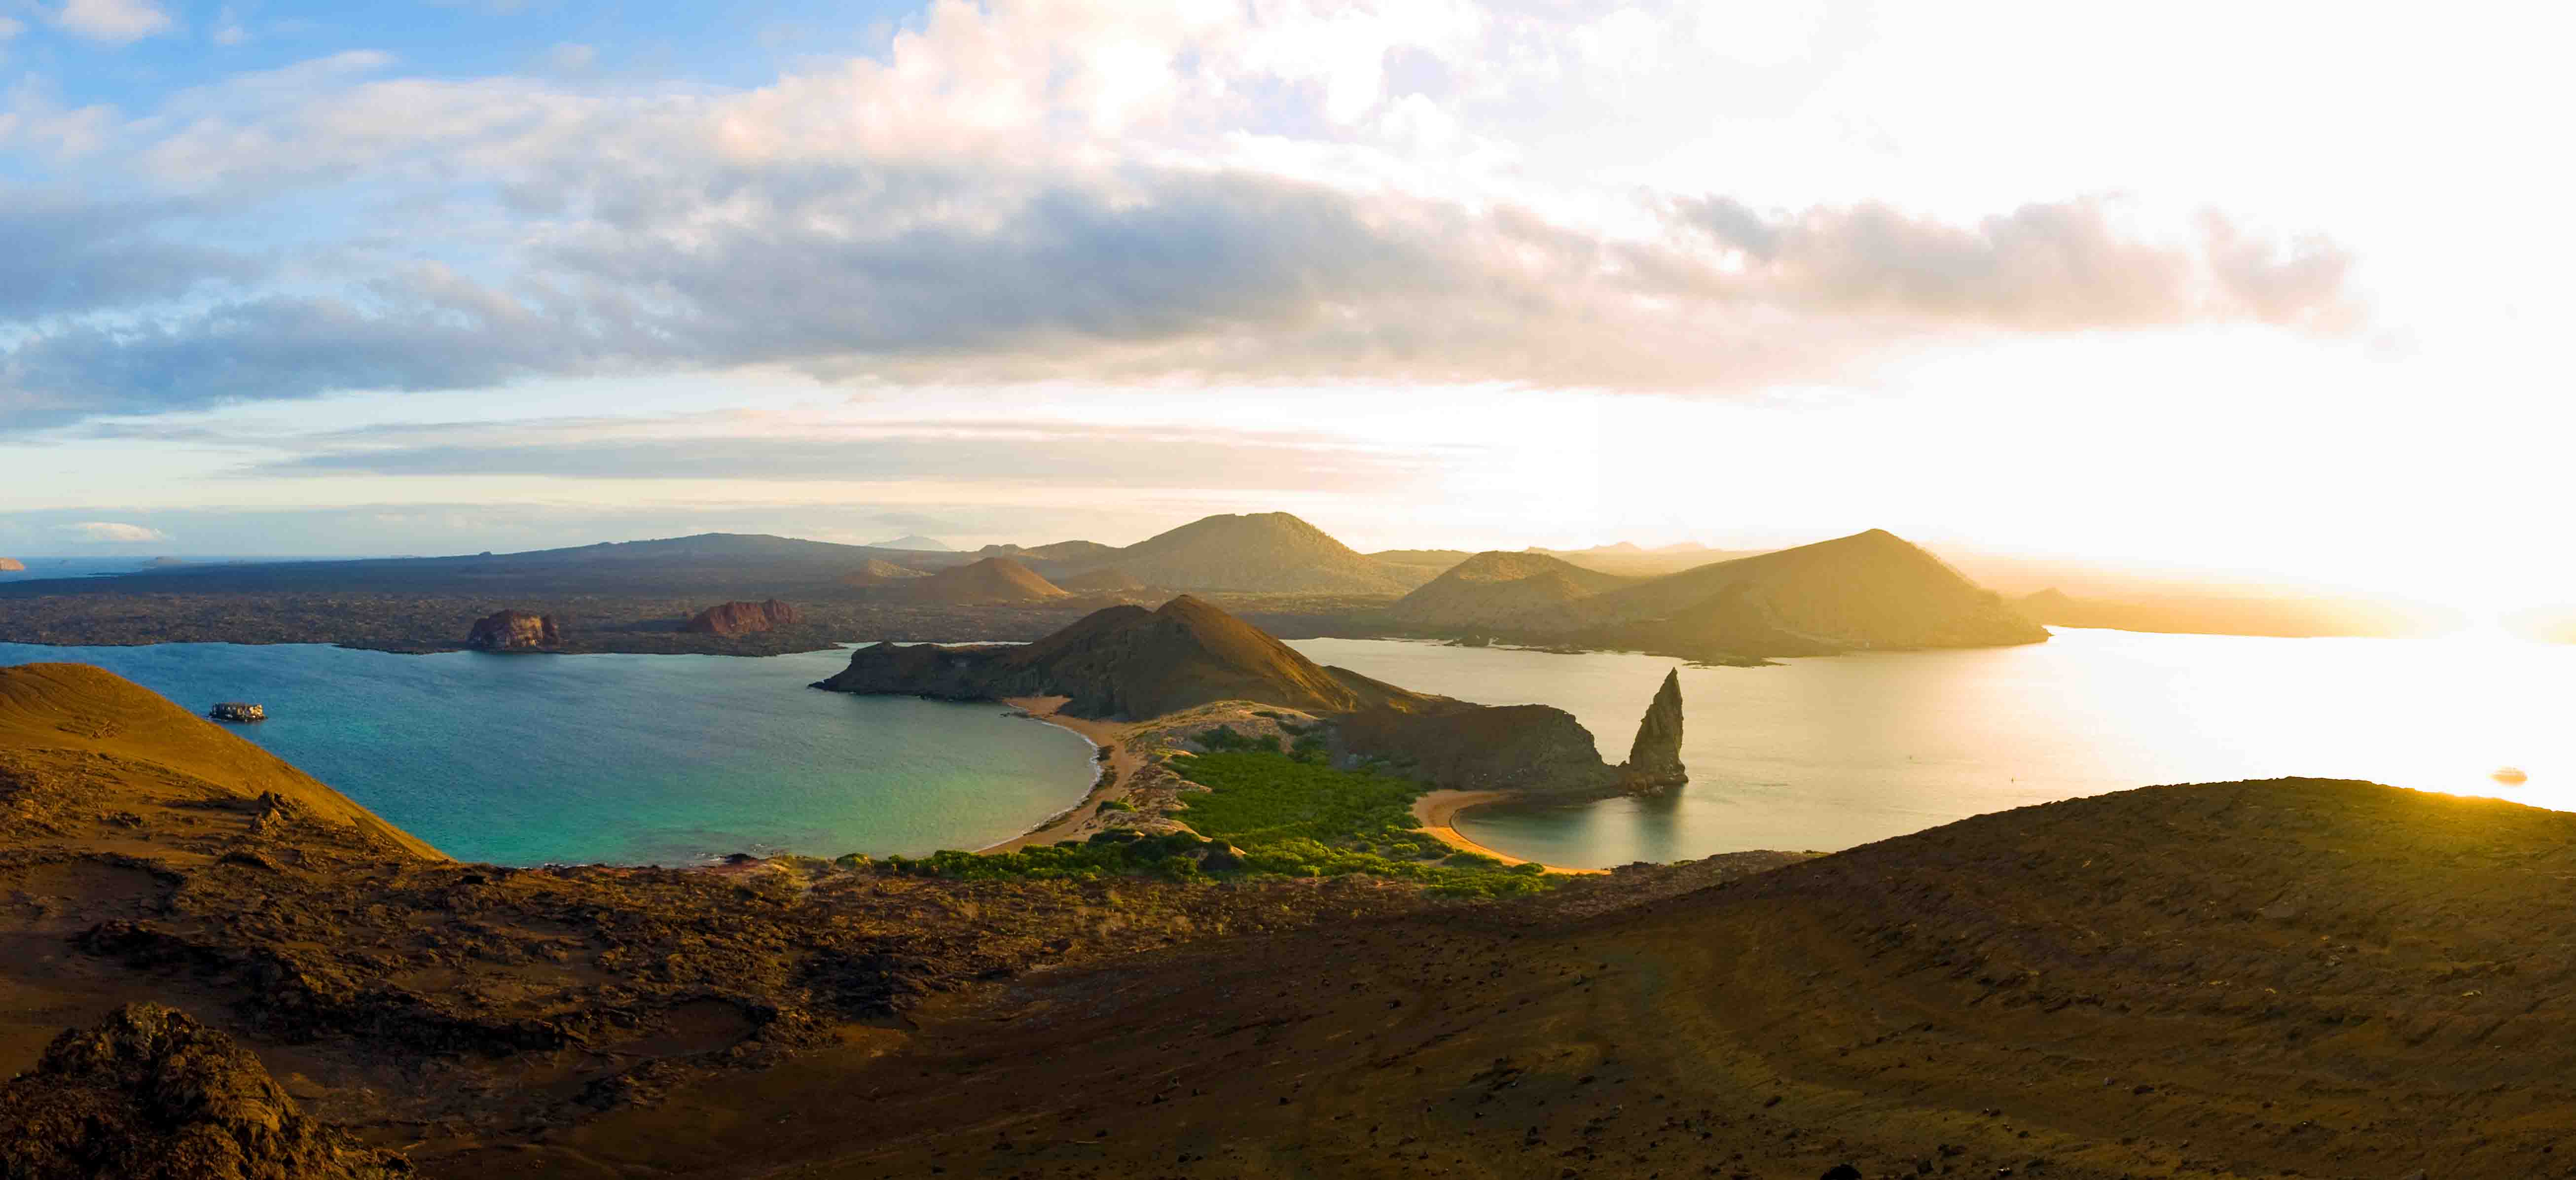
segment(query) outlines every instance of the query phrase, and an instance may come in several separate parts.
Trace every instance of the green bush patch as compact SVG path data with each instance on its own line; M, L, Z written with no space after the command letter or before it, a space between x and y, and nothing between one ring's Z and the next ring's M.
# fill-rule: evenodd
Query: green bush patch
M1414 782L1366 771L1332 770L1319 753L1310 758L1282 750L1276 736L1257 741L1221 728L1201 737L1216 753L1175 758L1174 769L1210 790L1190 795L1185 818L1199 834L1145 835L1131 831L1103 832L1091 839L990 855L943 851L926 858L887 857L882 871L970 879L1026 877L1085 879L1143 874L1170 880L1226 879L1245 876L1318 877L1365 874L1420 883L1441 894L1492 898L1545 890L1554 884L1536 864L1506 866L1493 858L1454 849L1417 828L1410 806L1426 789Z

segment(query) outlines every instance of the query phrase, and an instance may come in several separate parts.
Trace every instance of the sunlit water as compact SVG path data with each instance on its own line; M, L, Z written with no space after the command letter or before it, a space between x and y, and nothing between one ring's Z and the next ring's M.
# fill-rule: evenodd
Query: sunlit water
M1752 848L1835 850L2011 807L2145 785L2297 775L2358 778L2576 810L2576 649L2481 636L2411 640L2212 637L2062 629L2050 643L2023 647L1796 659L1770 668L1681 668L1690 785L1670 795L1553 809L1491 808L1468 811L1458 825L1470 838L1529 859L1583 867L1678 859ZM1670 660L1623 654L1562 655L1405 642L1325 639L1292 643L1310 657L1408 687L1488 703L1543 703L1566 709L1593 731L1610 761L1620 760ZM2489 776L2504 765L2528 772L2528 784L2505 788Z
M941 848L975 848L1010 838L1079 799L1090 779L1090 744L1064 730L1003 715L1002 707L826 693L805 686L846 666L845 651L756 658L686 655L500 656L470 653L412 656L307 645L170 644L140 647L60 647L0 644L0 665L50 660L96 663L197 710L231 698L266 704L271 719L236 731L459 859L515 864L552 862L685 863L733 852L923 854Z

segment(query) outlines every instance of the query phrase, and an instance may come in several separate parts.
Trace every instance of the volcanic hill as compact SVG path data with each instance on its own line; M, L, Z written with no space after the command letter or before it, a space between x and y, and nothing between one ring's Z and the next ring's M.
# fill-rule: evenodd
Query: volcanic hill
M1241 700L1323 714L1340 714L1374 706L1410 709L1432 700L1342 669L1322 667L1270 636L1201 600L1184 595L1152 610L1137 606L1108 607L1032 644L957 647L876 645L855 650L848 668L817 685L835 691L976 700L1031 696L1069 696L1063 712L1076 717L1146 719L1217 701Z
M895 590L909 601L954 605L1042 602L1067 597L1067 592L1011 558L995 557L937 571L927 577L897 584Z
M1112 564L1148 584L1194 591L1402 594L1430 576L1421 567L1386 564L1356 552L1316 527L1286 512L1243 515L1215 515L1187 524L1117 551L1097 564Z
M1469 557L1390 606L1387 617L1406 625L1437 628L1469 628L1481 626L1508 626L1532 614L1633 583L1634 579L1593 571L1543 553L1491 551Z
M66 789L26 794L12 822L42 832L75 835L112 844L154 845L142 831L156 819L182 827L191 812L207 808L251 810L283 806L357 830L404 856L444 860L435 850L256 745L138 685L88 664L36 663L0 668L0 788L28 792L47 784L62 783ZM106 775L127 778L131 784L110 795L91 785ZM130 825L110 814L133 811L146 822Z
M1819 655L1858 650L2006 645L2046 641L2048 633L1996 593L1983 589L1927 552L1881 529L1851 536L1708 565L1571 599L1486 624L1513 638L1650 651L1695 659L1734 661L1771 656Z

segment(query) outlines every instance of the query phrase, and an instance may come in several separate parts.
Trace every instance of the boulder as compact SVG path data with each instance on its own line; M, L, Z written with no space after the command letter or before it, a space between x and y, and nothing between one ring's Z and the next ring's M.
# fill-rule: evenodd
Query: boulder
M113 1176L144 1180L183 1180L200 1177L273 1177L282 1180L380 1180L412 1174L399 1153L364 1147L338 1128L305 1115L252 1053L182 1012L154 1003L134 1003L114 1011L94 1028L68 1030L54 1039L32 1071L0 1084L0 1175L41 1180Z
M683 625L682 630L687 633L733 636L766 631L802 622L801 612L791 604L773 598L762 602L732 601L709 607L699 612Z
M554 615L509 609L483 617L474 623L466 640L469 649L493 651L535 651L552 649L561 646L561 630Z
M1669 672L1642 719L1628 758L1620 767L1622 788L1635 791L1682 785L1689 780L1679 754L1683 737L1683 712L1677 670Z

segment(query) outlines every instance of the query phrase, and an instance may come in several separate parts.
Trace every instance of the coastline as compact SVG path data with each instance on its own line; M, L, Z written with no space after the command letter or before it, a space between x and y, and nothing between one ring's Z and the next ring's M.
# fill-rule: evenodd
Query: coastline
M1535 863L1478 843L1457 830L1454 825L1454 817L1470 808L1511 798L1510 792L1451 790L1430 791L1414 800L1412 811L1420 827L1435 838L1460 850L1496 859L1507 865ZM1603 875L1609 870L1548 865L1539 865L1547 873L1577 875Z
M1094 832L1105 830L1099 819L1099 805L1107 800L1126 800L1142 760L1126 748L1125 738L1139 727L1133 723L1095 720L1063 716L1060 710L1069 697L1017 697L1002 699L1002 703L1022 710L1030 719L1073 732L1111 754L1105 762L1095 758L1095 780L1079 801L1013 839L975 850L980 854L1004 853L1069 839L1086 839Z

